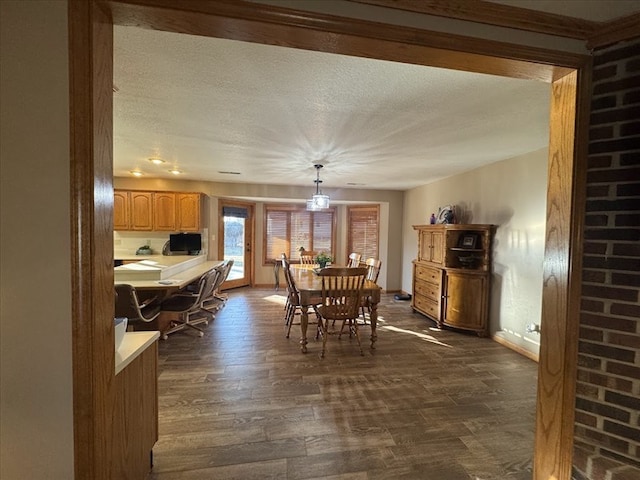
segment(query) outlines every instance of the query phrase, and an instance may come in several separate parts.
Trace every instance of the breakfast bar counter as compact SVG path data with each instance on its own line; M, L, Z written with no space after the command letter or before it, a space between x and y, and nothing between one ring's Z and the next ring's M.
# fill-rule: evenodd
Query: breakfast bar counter
M125 262L114 268L114 277L117 283L130 283L130 281L149 280L166 280L184 271L197 266L205 262L206 258L204 255L191 256L187 255L164 256L162 255L141 255L137 256L133 255L128 256L124 255L114 255L114 260Z
M144 331L142 332L129 332L125 333L121 344L116 351L115 358L115 375L119 373L137 357L141 354L156 341L160 338L160 332L156 331Z

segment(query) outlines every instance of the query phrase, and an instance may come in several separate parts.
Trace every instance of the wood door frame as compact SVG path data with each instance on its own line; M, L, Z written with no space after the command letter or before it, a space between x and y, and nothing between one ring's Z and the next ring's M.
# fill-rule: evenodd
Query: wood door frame
M113 407L113 270L110 261L112 250L112 109L112 24L126 25L352 55L544 81L552 84L551 128L545 262L542 312L544 327L541 336L534 475L535 480L570 479L572 459L577 338L581 261L581 239L584 199L590 72L590 58L573 54L454 35L248 3L157 0L69 0L72 221L72 282L75 466L76 478L109 479L110 437L110 411Z
M222 198L218 200L218 244L217 248L218 254L218 259L222 260L224 255L223 235L224 229L224 220L222 212L224 206L234 206L249 209L249 222L244 226L249 230L247 236L251 247L245 267L245 274L248 278L249 286L254 286L254 270L253 266L255 262L255 204L231 199L225 199ZM230 285L225 282L226 285L223 284L223 288L232 288L245 285Z

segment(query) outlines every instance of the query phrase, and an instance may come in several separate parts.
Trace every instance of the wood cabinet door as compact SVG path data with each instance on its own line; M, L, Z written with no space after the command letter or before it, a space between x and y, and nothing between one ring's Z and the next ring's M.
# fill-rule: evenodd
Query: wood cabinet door
M175 193L169 192L154 192L153 197L154 212L153 219L153 229L157 231L176 231L176 206Z
M151 231L153 227L153 213L152 192L135 192L129 192L130 198L130 230Z
M422 230L420 230L418 237L419 240L418 245L418 261L430 261L431 255L431 232Z
M431 246L432 244L431 253L431 257L430 261L437 264L444 264L444 251L445 253L444 244L444 232L440 231L436 231L431 233Z
M125 191L114 191L114 201L113 205L114 223L114 231L130 230L130 224L129 219L130 215L129 204L129 192Z
M445 295L446 301L444 322L453 327L485 332L487 324L487 289L488 283L486 275L482 275L451 272L447 272L445 278Z
M419 241L419 260L426 261L442 265L444 257L444 232L437 231L424 230L420 232Z
M181 232L196 231L200 231L200 215L201 195L198 193L178 193L176 196L176 205L177 211L176 215L177 219L177 226L176 230Z

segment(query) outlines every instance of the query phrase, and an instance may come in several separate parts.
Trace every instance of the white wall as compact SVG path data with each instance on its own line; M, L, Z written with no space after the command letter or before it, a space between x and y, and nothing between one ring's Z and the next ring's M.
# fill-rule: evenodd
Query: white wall
M417 236L411 225L428 223L431 212L437 212L439 206L455 204L462 216L461 223L478 223L495 224L497 228L494 240L492 285L490 315L490 332L537 355L539 350L538 335L525 333L526 323L539 323L541 316L542 282L546 209L547 148L516 158L496 163L406 192L404 218L403 265L408 266L417 254ZM411 293L411 268L403 269L402 289Z
M0 189L2 213L0 223L0 478L8 480L35 479L74 479L73 448L70 235L69 141L67 3L59 1L2 1L0 5L0 56L2 60L0 98Z

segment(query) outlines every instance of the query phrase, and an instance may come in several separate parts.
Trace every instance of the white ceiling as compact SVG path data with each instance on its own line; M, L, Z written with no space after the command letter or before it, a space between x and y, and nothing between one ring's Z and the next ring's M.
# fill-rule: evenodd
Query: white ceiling
M142 170L148 178L172 177L168 170L174 166L184 172L179 178L210 181L313 186L314 163L325 164L321 174L324 189L348 187L404 190L485 165L537 150L547 146L550 86L540 82L513 79L280 47L146 30L133 27L115 27L114 108L114 176L129 176L131 170ZM168 163L157 167L147 160L156 155ZM236 176L219 172L239 172Z

